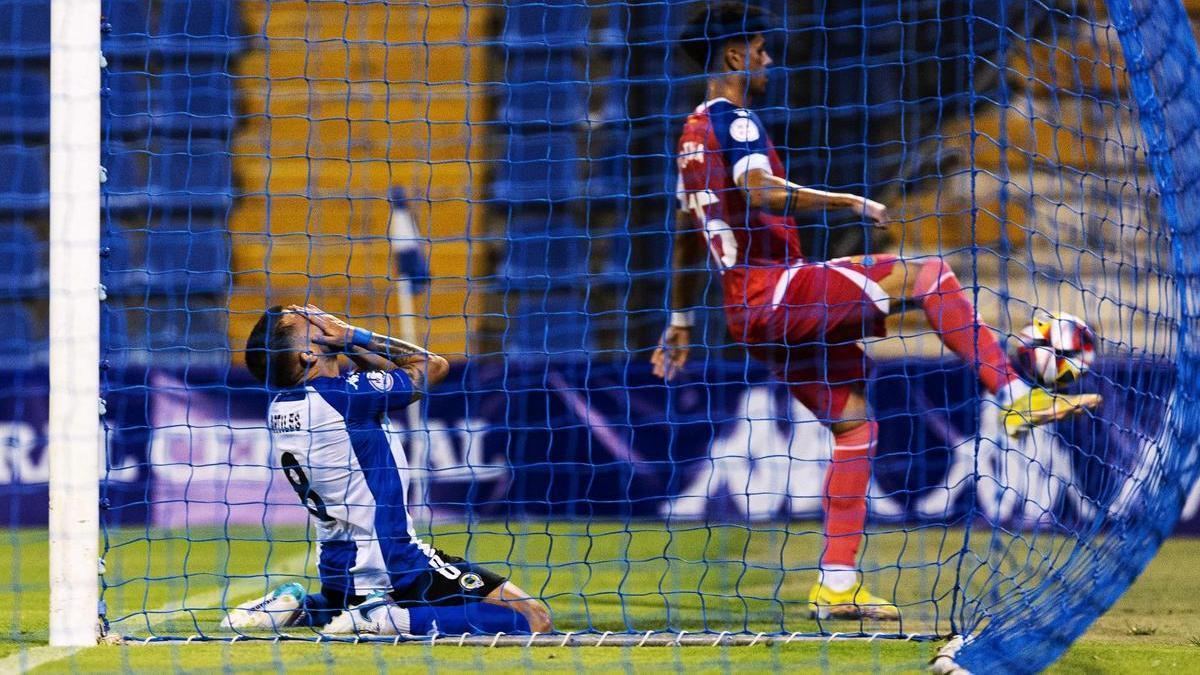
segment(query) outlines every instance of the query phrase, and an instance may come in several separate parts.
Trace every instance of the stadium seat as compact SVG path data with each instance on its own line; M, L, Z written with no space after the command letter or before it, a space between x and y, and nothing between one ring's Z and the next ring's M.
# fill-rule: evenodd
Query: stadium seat
M234 124L234 90L229 74L222 72L195 74L184 72L168 72L156 78L153 99L153 123L155 128L167 135L181 137L227 137Z
M229 341L225 326L229 311L223 301L207 302L193 295L157 296L148 302L140 301L126 312L130 325L130 347L150 351L152 360L170 359L173 365L182 367L200 361L228 363Z
M101 281L110 296L144 293L148 283L148 275L144 264L133 262L138 258L144 259L139 246L135 251L134 237L130 233L119 227L110 225L103 228L101 239Z
M232 203L232 167L230 154L227 144L209 142L204 143L181 143L165 145L150 156L149 171L150 199L155 206L166 210L226 211Z
M24 223L18 221L0 223L0 298L44 297L47 291L48 273L48 252L46 242L37 237L33 231Z
M29 310L21 302L0 302L0 325L4 325L4 330L0 332L0 360L10 361L18 356L45 355L48 345L41 335Z
M628 147L630 142L629 135L618 128L607 134L594 134L591 139L589 170L585 182L585 194L593 200L602 199L622 201L631 191Z
M572 216L538 209L523 211L515 210L506 233L507 249L502 265L501 277L504 289L521 290L536 290L554 287L563 288L576 288L584 285L587 272L586 234L580 229Z
M9 146L0 146L0 167L5 167L0 173L0 213L16 213L20 214L46 210L49 206L49 170L47 149L43 146Z
M589 324L585 298L576 291L557 291L542 293L529 293L520 298L510 324L509 343L505 348L511 356L530 358L547 357L557 360L568 359L585 359L593 352L588 347L588 334Z
M22 139L45 138L49 132L49 73L41 67L15 69L0 69L0 138L21 140Z
M0 17L4 17L6 28L0 30L0 59L13 60L45 60L49 59L50 41L50 2L46 0L0 0Z
M147 178L147 169L148 155L147 151L111 143L106 145L101 160L105 170L106 179L102 185L102 207L123 211L144 209L149 201L149 188Z
M144 0L104 0L101 8L103 21L102 28L102 50L108 59L122 61L127 60L144 62L147 55L148 40L150 29L148 10L149 3Z
M126 313L122 308L117 307L111 303L104 303L101 308L100 327L101 359L112 365L122 365L128 353L129 343Z
M500 159L499 179L494 186L494 194L500 199L512 202L530 202L563 201L581 196L579 180L582 163L579 154L577 133L569 132L530 134L513 133L509 135L506 152Z
M505 79L508 85L504 91L500 119L510 124L583 124L587 118L586 108L588 95L585 78L580 72L575 59L569 53L560 58L539 54L517 53L511 55L506 65Z
M101 103L102 107L101 113L102 127L108 137L136 137L144 135L148 127L150 118L149 99L149 78L145 73L122 71L110 69L105 78L105 87L102 91Z
M166 222L145 234L145 259L148 287L151 294L172 295L199 293L225 293L231 287L229 233L223 229L193 230L194 224L188 220Z
M574 47L582 48L587 46L588 36L589 5L571 0L526 0L507 5L503 36L506 47L512 49L545 50L552 46L558 48Z
M216 58L235 55L246 48L246 34L237 10L237 4L226 0L165 0L162 5L156 37L152 41L153 51L168 57L209 57Z

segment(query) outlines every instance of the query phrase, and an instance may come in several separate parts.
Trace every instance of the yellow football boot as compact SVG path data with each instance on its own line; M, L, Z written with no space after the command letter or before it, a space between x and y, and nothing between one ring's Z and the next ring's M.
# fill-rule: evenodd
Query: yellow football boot
M848 620L869 619L881 621L898 621L901 615L895 604L870 593L861 582L845 591L837 592L818 582L812 588L809 595L809 607L810 617L816 619L839 619Z
M1060 420L1074 414L1097 407L1102 401L1102 397L1096 393L1080 394L1058 394L1042 388L1035 387L1027 394L1019 398L1008 407L1000 410L1001 421L1008 435L1015 438L1020 436L1033 427Z

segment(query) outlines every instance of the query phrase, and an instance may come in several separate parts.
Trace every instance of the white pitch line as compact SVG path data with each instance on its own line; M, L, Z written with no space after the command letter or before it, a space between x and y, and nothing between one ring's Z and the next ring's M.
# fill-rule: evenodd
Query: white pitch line
M262 578L241 578L231 582L226 589L215 589L194 597L168 603L150 611L147 621L150 627L163 623L175 612L183 611L185 607L204 608L213 607L227 595L234 596L250 591L252 586L262 585ZM61 647L39 646L21 650L0 660L0 673L24 673L54 662L69 658L78 652L92 647ZM287 571L301 566L310 558L307 552L285 560L281 567ZM294 572L285 571L277 574L294 574Z

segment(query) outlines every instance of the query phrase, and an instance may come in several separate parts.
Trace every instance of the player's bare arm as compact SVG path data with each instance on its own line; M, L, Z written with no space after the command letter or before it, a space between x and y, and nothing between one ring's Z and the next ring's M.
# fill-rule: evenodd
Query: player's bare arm
M544 634L553 632L554 628L548 608L540 601L530 596L524 591L510 581L506 581L494 590L482 601L489 604L508 608L521 614L529 622L530 632Z
M704 287L706 271L704 267L706 252L702 239L696 232L694 220L684 210L676 211L676 225L674 239L672 280L670 305L672 310L671 320L651 358L654 375L669 381L686 363L689 355L693 318L690 308L694 306L698 290Z
M426 387L435 385L444 380L449 370L449 365L445 358L416 345L394 337L372 333L364 340L365 329L357 328L313 305L301 306L290 306L290 310L300 313L308 320L314 331L312 339L315 343L340 350L362 370L403 370L413 383L414 399L421 397Z
M763 208L775 213L786 214L823 209L847 209L878 226L886 225L888 218L886 207L880 203L855 194L829 192L805 187L788 181L762 169L751 169L740 178L739 184L745 192L751 208Z

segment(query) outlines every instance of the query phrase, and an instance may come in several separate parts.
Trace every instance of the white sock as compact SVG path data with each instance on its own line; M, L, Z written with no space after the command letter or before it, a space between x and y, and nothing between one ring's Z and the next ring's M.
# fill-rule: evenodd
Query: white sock
M822 585L836 592L844 592L854 587L858 582L858 572L855 568L841 565L829 565L822 568L820 572L820 581Z
M382 635L395 635L408 634L411 628L409 611L394 604L387 604L371 610L369 614L373 632Z
M1032 390L1031 386L1023 380L1019 378L1014 378L996 392L997 403L1002 406L1008 406L1017 400L1026 395Z

